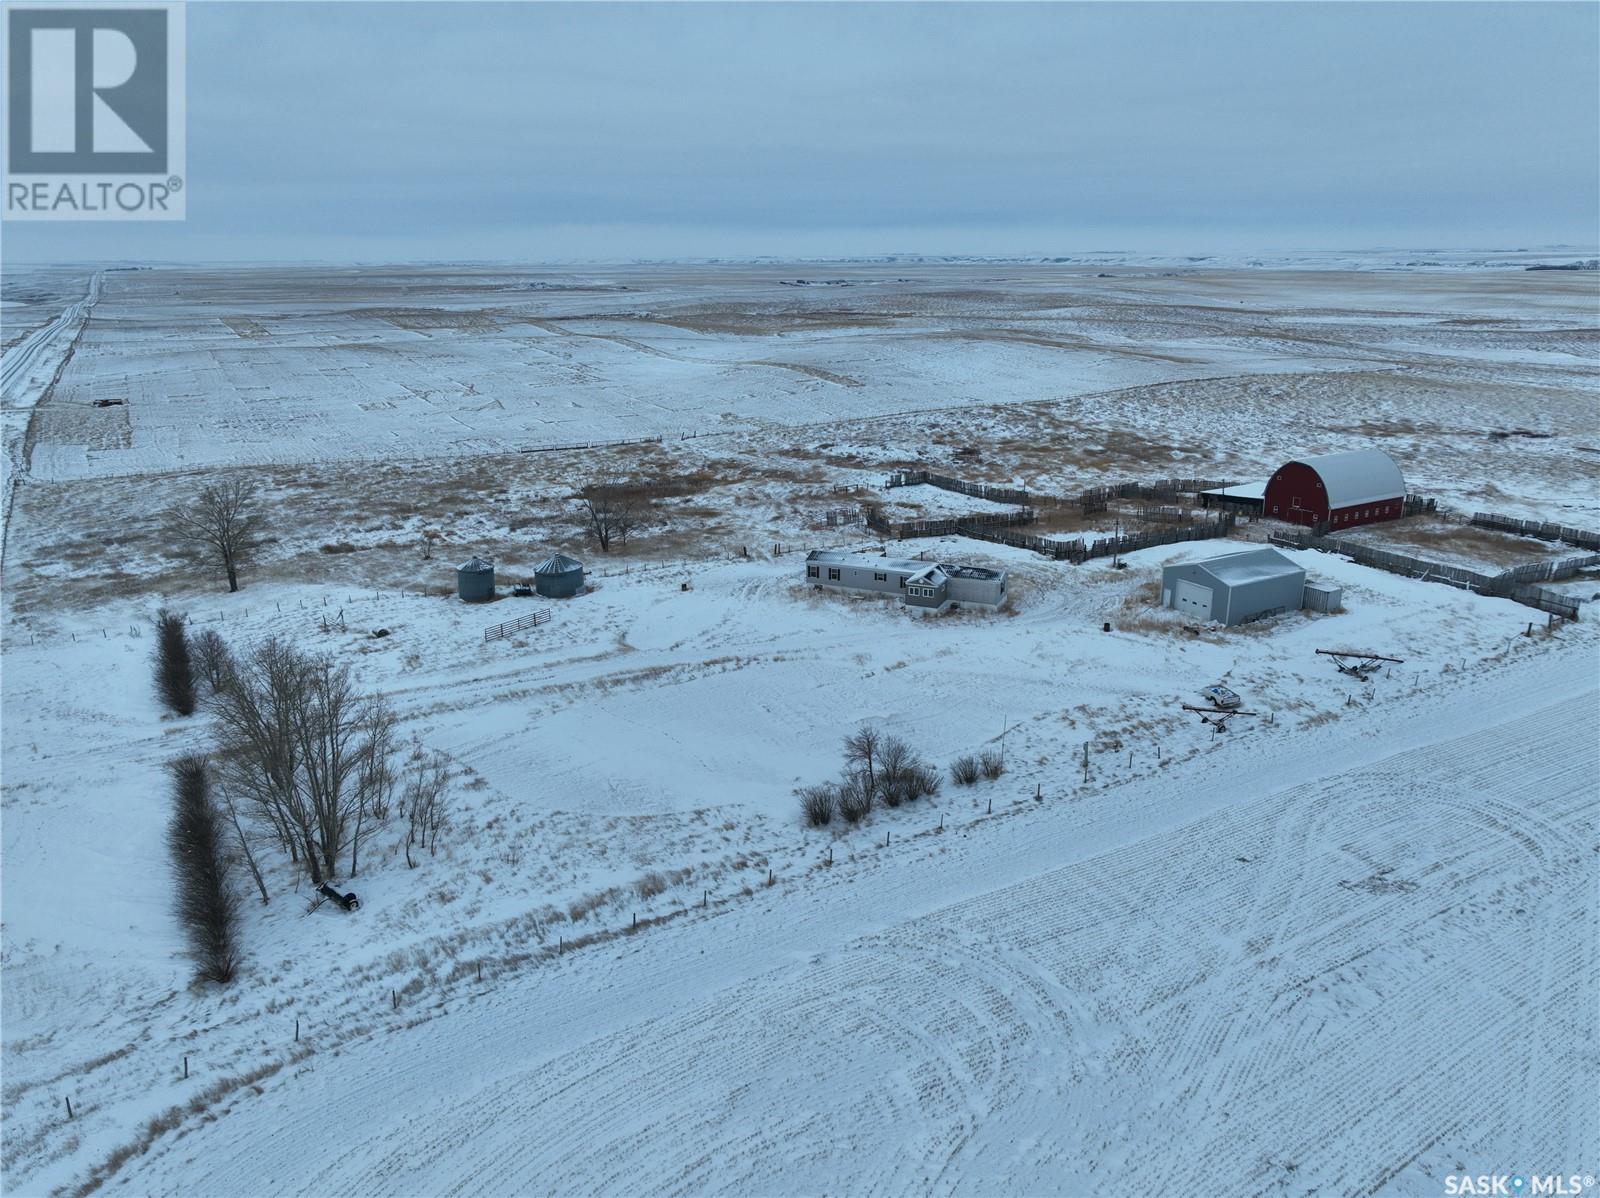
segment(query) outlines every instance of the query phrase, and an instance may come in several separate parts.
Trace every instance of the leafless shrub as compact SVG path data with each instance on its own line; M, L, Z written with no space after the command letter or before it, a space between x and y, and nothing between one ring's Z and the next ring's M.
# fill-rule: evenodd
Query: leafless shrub
M651 871L637 880L634 885L635 892L640 900L647 900L665 892L669 885L668 878L658 871Z
M829 824L835 812L837 804L837 788L830 784L824 784L802 787L798 792L803 817L808 825L815 827Z
M201 978L223 984L233 979L238 962L235 940L238 913L236 900L228 881L228 858L223 845L223 825L211 800L208 763L202 756L191 755L175 759L170 766L174 784L174 813L167 832L179 916Z
M983 752L980 759L979 764L983 777L987 780L994 780L999 778L1005 771L1004 759L998 751L990 749Z
M355 545L346 541L331 543L326 543L320 546L320 552L329 555L338 555L354 553L358 550Z
M930 797L937 795L941 786L941 778L937 770L925 762L918 762L908 770L907 775L912 792L911 798Z
M157 613L156 675L157 691L164 705L178 715L187 716L194 712L197 700L193 669L183 615L163 609Z
M951 778L957 786L973 785L980 776L980 764L977 758L969 754L957 758L950 765Z
M870 812L873 800L873 786L864 772L855 771L846 773L837 786L837 811L851 825L859 823Z

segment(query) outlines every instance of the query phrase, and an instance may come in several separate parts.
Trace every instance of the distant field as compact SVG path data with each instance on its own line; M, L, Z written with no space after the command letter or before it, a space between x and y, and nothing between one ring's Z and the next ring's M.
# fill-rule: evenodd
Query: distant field
M832 267L810 272L843 285L794 287L795 267L619 267L556 271L467 268L161 270L110 273L56 388L42 401L29 449L31 478L64 480L242 464L478 455L577 442L680 435L847 436L854 421L906 412L960 412L959 428L1010 451L1016 472L1061 476L1119 467L1166 473L1219 461L1234 469L1260 469L1279 456L1382 441L1421 482L1547 500L1565 491L1577 445L1593 440L1596 275L1557 272L1353 273L1123 271L1105 279L1084 268L995 266ZM1125 461L1107 460L1106 447L1120 438Z

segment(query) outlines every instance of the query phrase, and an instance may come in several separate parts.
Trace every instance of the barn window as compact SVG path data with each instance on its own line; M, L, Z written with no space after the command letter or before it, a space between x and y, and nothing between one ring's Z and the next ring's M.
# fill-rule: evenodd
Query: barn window
M807 577L814 578L819 577L819 567L812 565L807 567Z
M875 572L873 577L875 582L882 582L886 581L886 573L877 573Z
M829 568L828 575L829 580L834 580L836 581L840 579L840 571L836 568Z

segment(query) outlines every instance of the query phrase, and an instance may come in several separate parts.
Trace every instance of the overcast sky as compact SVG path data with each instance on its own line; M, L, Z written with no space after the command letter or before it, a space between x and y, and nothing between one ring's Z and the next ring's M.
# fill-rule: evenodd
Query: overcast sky
M1600 216L1600 6L1592 3L929 4L188 4L188 220L184 223L6 223L8 259L594 259L691 256L1070 252L1099 249L1206 252L1240 249L1593 245Z

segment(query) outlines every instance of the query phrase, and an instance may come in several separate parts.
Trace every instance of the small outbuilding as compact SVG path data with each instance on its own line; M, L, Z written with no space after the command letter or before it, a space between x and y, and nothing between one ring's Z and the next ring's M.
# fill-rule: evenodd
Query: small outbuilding
M1325 613L1335 613L1342 610L1342 588L1331 583L1311 581L1307 581L1304 588L1303 607L1307 610Z
M534 582L536 593L543 597L562 598L574 596L580 593L584 586L584 569L582 563L563 554L557 553L544 561L534 570Z
M1162 578L1162 604L1197 619L1228 625L1236 625L1291 610L1299 610L1303 603L1306 572L1283 554L1272 548L1260 548L1228 554L1202 561L1180 563L1164 567Z
M466 562L457 567L458 595L461 600L467 602L481 602L495 599L495 574L492 560L474 556Z
M1298 459L1284 464L1271 476L1265 487L1263 515L1306 526L1325 526L1331 532L1377 521L1397 518L1404 514L1405 484L1400 469L1388 455L1374 448Z

